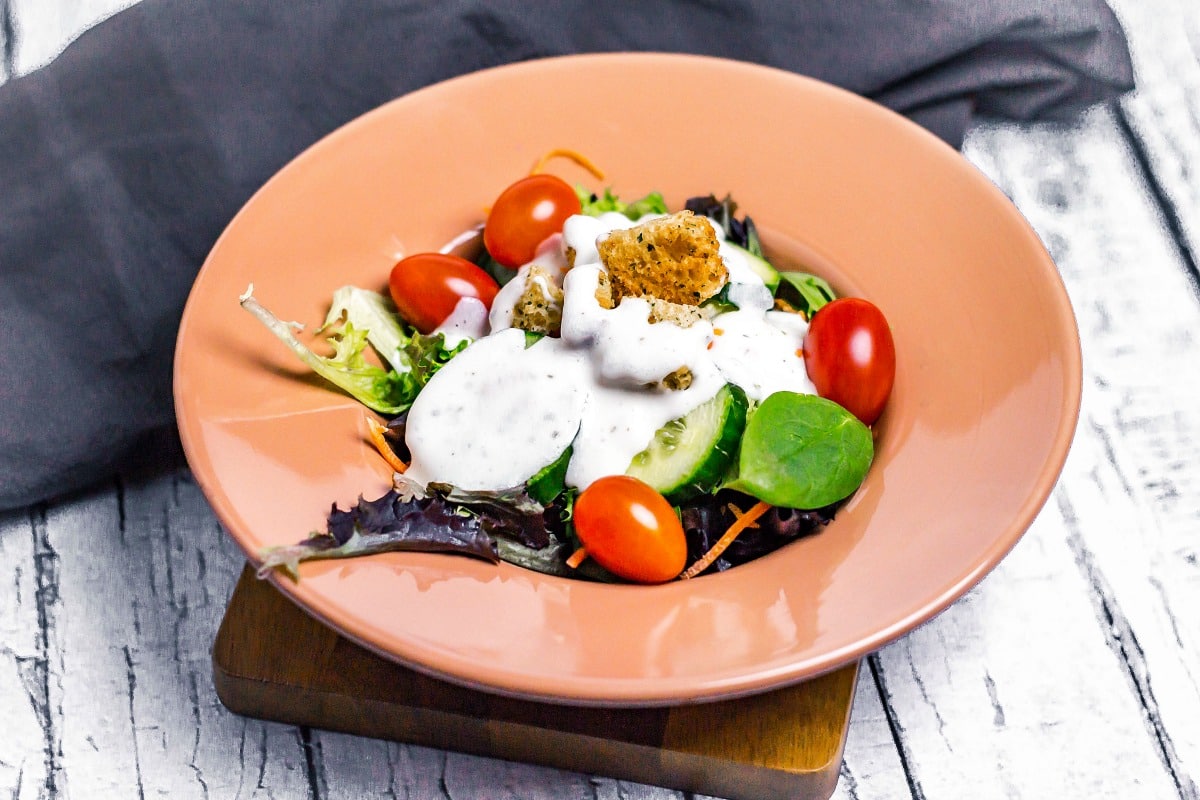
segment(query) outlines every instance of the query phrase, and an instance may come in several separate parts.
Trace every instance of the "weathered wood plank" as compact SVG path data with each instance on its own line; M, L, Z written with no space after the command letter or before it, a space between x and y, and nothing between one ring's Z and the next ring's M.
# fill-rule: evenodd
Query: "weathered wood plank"
M1200 566L1195 532L1200 518L1200 412L1194 400L1200 390L1200 363L1196 332L1200 327L1200 304L1188 274L1110 114L1093 113L1079 135L1064 137L1059 131L992 132L987 155L979 154L1047 241L1068 286L1084 336L1084 402L1079 432L1057 496L1070 549L1089 583L1101 622L1111 625L1149 719L1148 734L1160 742L1161 754L1185 797L1196 797L1200 770L1200 679L1200 618L1183 610L1200 608ZM1021 180L1020 175L1038 175L1035 181Z
M1131 44L1137 88L1120 102L1121 120L1128 125L1131 142L1149 174L1154 190L1162 195L1166 222L1178 233L1185 257L1196 278L1200 279L1200 145L1200 4L1192 0L1157 0L1151 4L1139 0L1114 0L1113 6L1121 20Z
M859 678L839 781L833 796L834 800L866 800L870 798L907 798L911 796L904 767L878 687L873 677L870 664L865 662L860 668Z
M39 511L7 514L0 518L0 583L7 587L0 595L5 598L0 604L0 706L5 712L4 735L0 737L0 786L8 789L15 800L30 800L48 795L53 791L57 765L57 731L50 725L49 702L49 678L46 649L39 622L54 590L53 562L38 546L44 529Z
M55 787L65 795L71 788L85 796L136 797L162 793L177 797L307 797L310 788L304 747L295 728L236 718L220 707L211 686L209 649L227 594L243 560L218 529L203 498L184 470L170 470L156 477L136 478L117 490L93 492L49 507L44 524L44 552L55 556L54 587L40 612L47 647L50 725L56 740Z
M135 4L137 0L10 0L4 0L10 8L16 42L12 60L15 74L24 74L49 62L83 31L122 9Z
M1166 798L1175 793L1141 721L1139 702L1127 685L1123 666L1111 653L1088 596L1088 585L1076 571L1053 508L1042 515L1023 541L988 579L936 620L879 653L873 663L876 678L895 717L917 798L956 798L969 786L973 798L1041 797Z

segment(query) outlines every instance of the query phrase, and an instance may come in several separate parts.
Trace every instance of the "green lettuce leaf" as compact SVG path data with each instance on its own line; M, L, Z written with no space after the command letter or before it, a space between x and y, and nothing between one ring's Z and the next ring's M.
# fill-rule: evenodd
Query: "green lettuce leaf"
M649 214L665 214L669 213L663 196L658 192L653 192L631 203L625 203L612 193L611 188L606 188L602 196L596 195L583 186L577 185L574 190L581 201L583 215L598 216L607 212L618 212L633 220Z
M239 298L240 304L295 353L298 358L320 376L370 408L384 414L398 414L409 408L423 386L446 363L468 345L470 341L462 341L452 348L447 348L443 334L423 335L404 325L387 299L377 293L353 287L344 287L335 292L330 311L318 332L325 334L334 351L331 356L317 355L294 335L302 326L280 320L254 298L252 287ZM390 368L377 366L366 359L368 343Z
M781 271L780 275L781 281L775 295L791 303L809 319L823 306L838 297L828 282L817 276L802 272Z

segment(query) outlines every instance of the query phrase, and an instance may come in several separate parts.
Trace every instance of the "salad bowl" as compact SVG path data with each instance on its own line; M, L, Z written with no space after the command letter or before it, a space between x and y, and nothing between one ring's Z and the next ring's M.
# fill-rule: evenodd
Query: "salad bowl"
M220 237L194 284L178 335L174 387L179 428L190 466L224 528L253 564L264 547L292 543L323 527L330 506L378 496L390 486L391 471L367 444L363 409L355 401L308 377L286 349L237 306L248 285L282 317L319 325L334 289L347 284L382 290L391 267L403 255L437 248L482 221L483 207L545 152L566 146L585 154L607 173L602 183L564 165L562 177L632 197L659 190L674 209L691 195L730 193L757 224L774 263L824 276L840 294L867 297L887 315L896 345L897 372L891 399L873 430L877 454L864 484L825 529L752 562L716 575L652 586L594 584L443 554L393 553L300 565L298 581L277 570L268 579L309 614L384 657L456 683L512 696L562 703L619 706L671 705L743 696L804 680L861 658L934 616L978 582L1017 542L1053 489L1074 432L1080 396L1080 354L1073 314L1056 269L1033 231L1002 193L952 149L899 115L844 91L794 74L722 59L664 54L608 54L556 58L497 68L432 86L386 104L336 131L296 158L256 193Z

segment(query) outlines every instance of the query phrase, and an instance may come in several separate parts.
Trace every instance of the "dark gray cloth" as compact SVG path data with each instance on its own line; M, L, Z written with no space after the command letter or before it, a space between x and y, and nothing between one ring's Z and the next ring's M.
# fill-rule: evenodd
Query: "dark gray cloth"
M0 87L0 482L0 508L18 507L100 480L150 433L173 423L169 373L177 324L192 278L221 230L256 187L316 138L380 103L433 82L500 63L574 52L644 50L705 53L776 66L828 81L888 104L957 146L973 115L1060 119L1132 87L1131 70L1122 31L1102 0L924 0L833 0L796 4L773 0L485 2L481 0L335 0L295 3L272 0L146 0L79 37L52 65Z

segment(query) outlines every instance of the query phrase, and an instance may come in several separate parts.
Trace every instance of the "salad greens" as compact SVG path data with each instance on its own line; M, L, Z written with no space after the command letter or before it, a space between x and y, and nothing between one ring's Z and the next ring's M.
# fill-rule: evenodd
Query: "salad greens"
M724 488L738 490L775 506L798 509L814 509L840 501L855 491L862 482L873 459L873 442L870 429L842 407L824 398L787 392L777 392L767 397L750 416L743 434L736 475L724 484Z
M391 551L449 552L472 556L493 562L500 561L495 541L484 529L482 517L463 514L436 494L421 498L403 496L394 489L377 499L369 501L361 498L353 508L343 511L334 506L328 518L327 531L314 533L307 539L297 544L265 548L259 553L263 560L257 573L261 578L277 567L283 567L297 580L299 563L309 560L353 557Z
M582 207L581 213L590 216L599 216L606 212L620 212L633 221L645 215L670 213L660 192L653 192L631 203L625 203L612 193L610 188L606 188L602 196L595 194L585 187L577 185L575 190Z
M781 284L776 295L790 302L809 319L822 307L838 297L825 279L808 273L780 271Z
M676 505L688 542L690 564L701 557L738 516L737 504L753 498L773 506L709 567L718 571L757 557L827 524L840 504L859 487L873 460L872 431L839 405L816 396L779 391L745 411L730 424L732 460L717 467L702 493ZM611 581L613 576L590 560L573 569L565 561L580 544L572 527L572 505L578 491L565 486L564 478L572 450L568 446L562 455L523 485L499 492L464 491L445 484L423 486L397 473L393 488L377 500L360 500L346 511L333 506L325 529L294 545L264 549L260 576L280 566L296 577L299 562L399 550L461 553L493 562L503 560L545 573ZM333 355L319 356L297 339L298 324L281 321L256 300L251 286L239 302L314 371L376 412L395 417L388 427L403 440L406 411L429 379L470 343L466 339L449 348L443 334L422 335L400 317L392 301L380 293L349 286L336 290L328 313L317 333L327 336ZM735 201L710 195L690 198L685 208L719 222L729 239L761 260L765 257L752 219L736 217ZM816 275L784 271L774 294L807 318L836 297L833 287ZM584 214L621 213L634 220L648 214L669 214L662 195L656 192L627 204L606 188L601 196L575 186ZM500 265L484 250L476 262L503 285L517 273ZM731 311L727 286L707 304ZM382 367L367 360L368 345L379 357ZM527 347L543 335L526 332Z
M301 343L294 333L304 328L297 323L280 320L256 300L252 286L239 299L241 305L259 320L315 372L371 409L386 414L397 414L407 409L430 377L469 343L464 341L447 348L443 333L425 336L403 323L389 300L378 293L350 286L335 291L330 310L318 333L328 332L328 340L335 350L332 356L320 356ZM390 369L369 363L365 352L369 343Z

